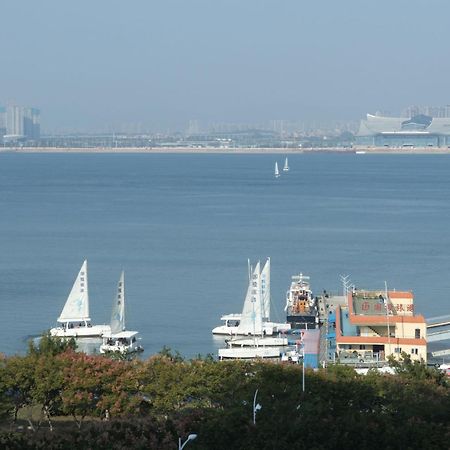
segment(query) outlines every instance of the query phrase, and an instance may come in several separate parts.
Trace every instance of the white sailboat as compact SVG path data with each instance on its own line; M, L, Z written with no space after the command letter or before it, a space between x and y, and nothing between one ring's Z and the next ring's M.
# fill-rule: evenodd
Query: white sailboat
M272 335L274 332L290 330L290 325L286 323L275 323L270 321L271 300L270 285L270 258L268 258L260 274L261 280L261 302L256 307L255 313L261 314L263 325L263 334L268 335ZM216 335L224 335L233 336L241 334L247 335L249 334L253 334L252 328L244 332L242 327L239 329L240 322L242 318L242 313L236 313L232 314L222 315L221 320L224 324L213 329L212 333ZM253 270L250 270L249 277L249 283L250 285Z
M280 176L280 175L278 167L278 163L276 161L275 163L275 169L274 174L275 178L281 177Z
M124 272L122 272L118 282L116 295L114 298L111 316L110 331L103 334L103 342L100 348L100 353L106 353L111 352L124 354L142 351L143 349L138 343L138 331L127 331L125 325L125 293Z
M256 340L256 334L263 335L263 326L261 302L261 283L260 262L258 262L251 274L250 280L245 299L240 322L238 326L238 334L250 334L255 337L249 340ZM233 338L227 344L227 348L219 349L218 354L220 360L229 359L242 359L265 358L276 358L280 357L279 349L260 347L253 345L244 347L232 346Z
M261 284L261 298L262 318L263 322L270 322L270 311L271 301L270 294L271 296L270 289L270 257L268 257L266 262L261 272L260 280Z
M284 165L283 170L284 172L288 172L289 170L288 159L286 156Z
M50 330L51 336L80 338L89 337L101 337L106 332L110 331L110 325L92 325L89 315L89 296L88 283L87 262L85 259L74 283L61 313L57 320L60 325Z
M260 281L261 280L260 265L259 260L252 273L244 303L240 322L237 330L237 334L244 335L263 335L263 328L261 288Z
M261 272L261 303L263 326L263 334L267 336L279 332L285 332L291 329L290 323L271 322L271 283L270 279L271 261L270 257L268 257L264 266Z
M251 338L234 337L227 342L227 348L219 349L218 355L220 360L227 359L275 358L280 358L282 347L288 344L287 339L278 337L270 337L266 336L266 330L270 328L270 335L273 331L272 324L264 321L270 314L270 258L268 258L265 267L260 272L260 262L257 263L255 268L252 272L244 304L240 322L237 328L237 334L242 335L252 335Z

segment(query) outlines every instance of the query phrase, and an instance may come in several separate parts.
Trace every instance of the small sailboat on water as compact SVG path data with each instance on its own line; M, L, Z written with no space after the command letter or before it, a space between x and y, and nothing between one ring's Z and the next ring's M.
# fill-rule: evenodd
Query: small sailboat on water
M288 159L286 156L284 165L283 170L284 172L288 172L289 170Z
M111 352L116 353L125 354L143 351L143 349L138 343L138 331L127 331L125 325L125 293L124 272L122 272L118 282L116 295L114 298L111 316L110 331L103 334L103 342L100 348L100 353L106 353Z
M61 313L57 320L59 326L55 327L50 330L50 335L58 337L90 338L101 337L106 332L110 331L110 325L92 325L89 311L89 295L88 284L87 261L85 260L76 278L65 304Z
M280 175L278 167L278 163L276 161L275 163L275 167L274 174L275 178L281 177L280 176Z

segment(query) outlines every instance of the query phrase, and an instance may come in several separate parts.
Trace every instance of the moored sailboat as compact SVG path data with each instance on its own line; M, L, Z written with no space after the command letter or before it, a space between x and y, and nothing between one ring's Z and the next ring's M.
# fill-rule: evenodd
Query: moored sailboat
M65 304L61 313L57 320L59 326L53 328L49 331L52 336L82 338L101 337L106 332L110 331L110 325L92 325L89 313L89 295L88 284L87 261L85 260L76 278Z
M279 358L283 347L288 345L287 338L266 336L266 330L270 330L271 335L273 332L273 327L267 322L264 321L268 319L270 308L270 304L267 298L270 298L270 257L262 271L260 269L260 262L257 263L251 275L246 295L239 325L238 325L236 334L245 335L250 335L253 337L234 337L227 341L227 348L219 349L218 355L220 360L227 359L277 358Z
M257 335L271 335L275 332L282 331L286 331L290 329L290 325L286 323L281 323L271 322L270 317L271 306L270 273L270 258L267 258L263 268L260 273L261 297L255 307L255 314L261 315L262 327L262 332L257 328ZM249 306L246 306L247 296L246 296L242 313L238 313L223 315L221 318L224 324L213 329L212 333L216 335L226 335L230 336L243 335L253 335L253 326L239 326L243 317L244 311ZM249 280L250 287L253 269L249 269L250 273Z
M113 301L113 304L111 316L110 331L103 334L103 342L100 348L100 353L107 353L109 352L125 354L142 351L144 350L138 343L138 331L127 331L125 324L125 293L124 272L122 272L118 282L116 295Z
M283 170L284 172L288 172L289 170L288 159L286 156L284 165Z

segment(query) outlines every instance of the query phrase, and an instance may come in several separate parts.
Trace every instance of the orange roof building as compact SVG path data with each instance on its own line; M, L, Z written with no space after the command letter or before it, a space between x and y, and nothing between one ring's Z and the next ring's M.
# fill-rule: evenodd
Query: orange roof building
M390 291L386 293L382 291L372 291L356 290L349 293L347 305L338 307L336 311L336 352L339 359L344 363L346 359L350 361L356 359L360 362L386 361L391 354L397 359L403 351L410 355L413 360L427 360L426 322L422 315L416 315L414 311L414 298L411 292Z

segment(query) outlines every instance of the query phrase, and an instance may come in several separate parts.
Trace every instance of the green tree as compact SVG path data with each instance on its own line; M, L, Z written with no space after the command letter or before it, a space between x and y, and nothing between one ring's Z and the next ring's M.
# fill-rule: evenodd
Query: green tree
M54 431L51 416L60 411L61 407L61 394L64 388L64 379L63 372L65 364L65 358L62 357L61 354L53 355L53 352L48 352L35 357L34 370L34 383L32 391L33 403L40 405L43 418L47 421L50 431ZM37 426L40 427L42 418Z
M399 359L395 359L392 354L388 357L389 365L395 369L396 373L402 377L411 378L417 380L430 380L439 385L445 386L448 385L448 380L444 372L434 367L428 367L423 360L412 360L410 355L404 352L402 352Z
M34 358L30 357L24 357L14 356L2 360L0 367L0 390L6 403L4 407L12 414L12 419L14 423L17 421L17 416L20 409L32 404L33 398L32 394L35 382L34 373Z

